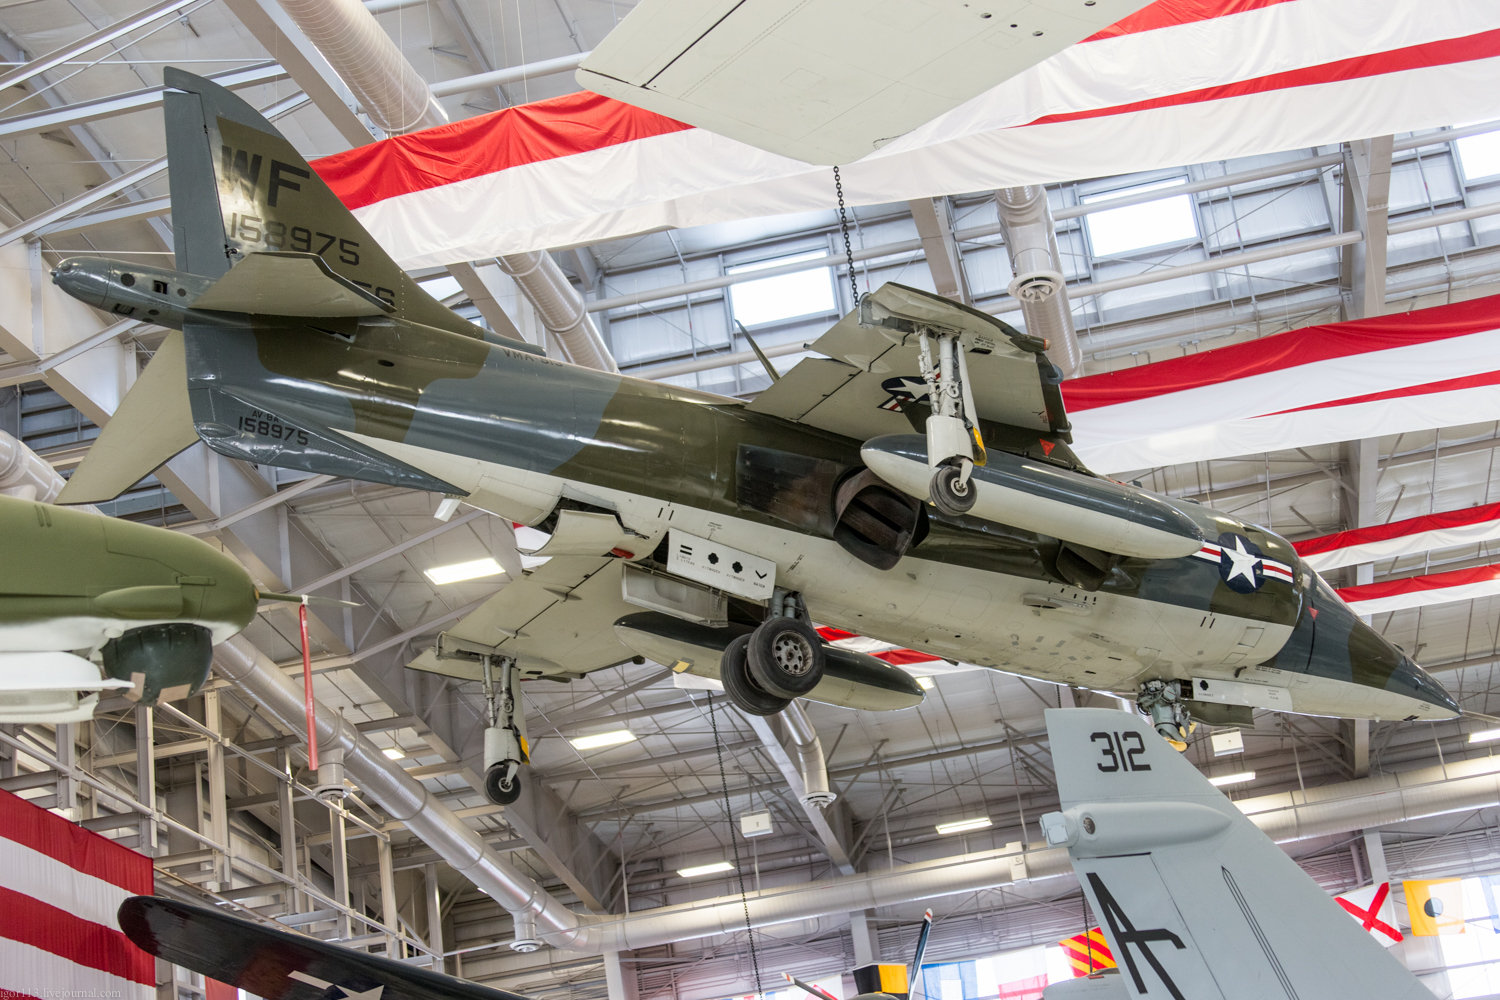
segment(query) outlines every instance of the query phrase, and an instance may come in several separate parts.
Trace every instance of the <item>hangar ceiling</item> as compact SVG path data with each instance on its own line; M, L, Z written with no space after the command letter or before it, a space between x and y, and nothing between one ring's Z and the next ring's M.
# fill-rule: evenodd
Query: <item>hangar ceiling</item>
M113 505L112 512L193 532L228 549L273 589L307 588L364 601L365 608L314 615L316 695L355 725L506 857L568 904L619 913L739 892L738 876L680 877L677 870L739 854L749 889L800 883L850 869L865 871L1038 840L1036 818L1056 801L1041 711L1104 698L961 665L925 665L934 686L920 709L881 715L809 705L840 798L829 817L836 844L808 818L757 731L709 690L677 688L658 664L628 664L566 684L535 682L525 692L540 790L532 803L500 811L480 792L478 690L402 668L444 626L497 589L496 578L435 586L423 571L487 555L509 562L516 544L506 523L468 510L439 523L434 495L233 465L197 449ZM270 0L206 0L0 92L0 222L6 294L29 289L60 256L94 252L158 263L170 255L170 216L140 207L166 196L166 174L155 173L47 231L32 221L165 153L152 96L166 64L260 80L237 91L255 107L287 110L277 124L308 158L349 148L348 93ZM840 249L834 213L813 213L654 233L554 253L594 309L621 370L748 398L769 383L734 324L742 315L783 372L848 303L846 281L821 266L801 312L760 312L725 287L687 291L676 286ZM1350 251L1332 245L1074 299L1086 374L1112 370L1379 310L1396 312L1494 293L1500 269L1496 216L1393 235L1383 290L1361 300L1340 267ZM1346 233L1342 149L1288 150L1131 176L1073 179L1048 187L1069 282L1090 285ZM235 752L215 769L197 726L296 774L300 759L253 700L227 685L178 714L156 712L157 761L156 790L165 812L199 831L221 822L242 862L202 858L201 844L174 828L158 828L162 890L255 907L264 915L307 914L318 904L264 892L288 821L275 781ZM511 954L512 918L374 805L357 801L351 815L389 836L398 917L415 953L437 926L450 971L535 996L592 998L606 993L599 958L551 951ZM607 0L369 2L409 62L432 84L569 57L593 47L631 5ZM1254 772L1235 797L1310 788L1487 753L1466 743L1472 723L1362 725L1260 712L1242 754L1216 760L1201 739L1188 752L1209 773ZM98 331L45 308L45 340L8 337L0 365L0 424L69 471L163 331L138 325L90 352L91 367L38 369L38 361ZM1148 486L1248 515L1295 540L1351 526L1361 503L1349 443L1131 472ZM912 205L867 206L854 211L856 250L906 245L856 266L861 289L892 280L929 288L960 277L975 304L1018 323L991 191L940 201L957 237L953 256L927 257ZM1379 440L1374 523L1491 502L1500 427L1455 415L1445 428ZM940 917L931 958L963 957L1052 940L1085 926L1078 892L1066 880L1039 880L930 901ZM1435 671L1467 709L1491 714L1500 642L1500 597L1378 615L1373 625ZM1397 136L1391 167L1390 222L1500 202L1500 166L1485 125L1453 135ZM750 990L742 934L647 949L625 958L643 996L704 1000ZM1390 866L1399 875L1489 870L1494 864L1493 809L1401 824L1384 833ZM0 5L0 73L136 12L129 1L25 0ZM6 727L7 737L127 786L140 778L131 739L146 722L116 703L95 725L64 734ZM107 826L117 808L11 744L1 782L142 847L146 826ZM850 967L859 948L845 919L760 935L762 966L813 978ZM442 98L452 120L574 90L571 72L547 72ZM1364 883L1369 862L1353 832L1291 845L1306 868L1330 890ZM336 866L321 805L298 800L292 865L322 887ZM300 677L295 616L272 607L245 633L250 643ZM356 904L380 910L378 834L351 839L346 868ZM1375 580L1490 563L1484 544L1378 563ZM922 902L876 910L870 920L887 959L905 957ZM1167 194L1115 228L1080 208L1156 184ZM771 836L734 840L729 817L765 808L774 818ZM480 312L447 274L420 273L449 305L476 319ZM581 752L567 738L626 727L635 740ZM937 823L989 815L991 830L943 836ZM1250 172L1259 177L1214 188L1213 179Z

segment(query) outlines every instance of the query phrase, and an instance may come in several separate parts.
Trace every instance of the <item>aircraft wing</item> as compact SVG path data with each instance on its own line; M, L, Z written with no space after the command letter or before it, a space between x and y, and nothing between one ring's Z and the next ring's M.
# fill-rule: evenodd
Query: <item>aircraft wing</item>
M901 410L907 403L926 403L927 388L921 377L917 330L923 327L957 333L968 348L970 381L978 417L1026 430L1058 433L1067 438L1069 429L1058 382L1039 342L987 314L934 294L890 282L864 297L860 306L809 346L827 358L805 359L748 405L750 410L775 415L863 441L885 434L911 433L913 426Z
M515 657L522 676L564 676L572 678L633 659L636 654L618 640L612 626L621 617L640 610L621 599L621 560L611 556L597 556L556 556L507 586L444 632L445 647ZM458 657L439 658L435 649L427 649L407 665L414 668L467 680L482 680L482 667L476 660Z
M1124 995L1172 1000L1300 1000L1421 1000L1431 993L1181 755L1170 748L1137 713L1102 709L1065 709L1045 712L1063 811L1042 816L1041 825L1050 845L1065 846L1118 965ZM1094 988L1048 989L1045 997L1123 994L1115 984L1102 980Z
M582 87L786 156L819 164L848 163L1144 7L1148 0L1031 0L1027 2L956 4L930 0L883 0L855 5L836 0L642 0L590 54L576 76Z
M119 924L131 941L146 952L267 1000L313 1000L338 997L348 1000L482 1000L527 1000L519 995L482 986L233 917L221 912L155 897L136 896L126 899L119 908Z

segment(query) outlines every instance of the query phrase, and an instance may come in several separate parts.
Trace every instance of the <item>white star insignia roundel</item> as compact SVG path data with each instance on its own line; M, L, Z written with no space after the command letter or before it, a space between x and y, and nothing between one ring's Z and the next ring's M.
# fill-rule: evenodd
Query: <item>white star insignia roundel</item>
M1218 565L1221 578L1232 589L1241 593L1251 593L1259 590L1266 579L1292 584L1294 580L1293 569L1289 564L1263 556L1259 547L1242 535L1226 532L1215 542L1204 542L1194 557Z

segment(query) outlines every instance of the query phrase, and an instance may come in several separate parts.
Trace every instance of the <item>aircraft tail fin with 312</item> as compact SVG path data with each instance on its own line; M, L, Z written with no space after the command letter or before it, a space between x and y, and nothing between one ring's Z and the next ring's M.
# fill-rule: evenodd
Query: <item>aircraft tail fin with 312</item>
M1158 737L1141 716L1116 710L1065 709L1045 713L1063 809L1041 817L1048 844L1067 847L1082 886L1121 973L1047 987L1046 1000L1088 996L1186 1000L1427 1000L1431 993L1179 753Z

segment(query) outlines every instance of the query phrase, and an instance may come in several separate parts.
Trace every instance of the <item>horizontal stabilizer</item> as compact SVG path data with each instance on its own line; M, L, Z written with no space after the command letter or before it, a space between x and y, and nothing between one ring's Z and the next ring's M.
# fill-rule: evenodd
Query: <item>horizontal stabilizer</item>
M169 334L98 437L55 501L59 504L87 504L110 501L198 440L189 402L183 333L174 331Z
M520 996L320 941L311 937L277 930L213 910L154 897L138 896L127 898L119 907L118 924L133 943L150 954L266 1000L315 1000L327 996L378 998L382 995L403 1000L527 1000Z
M1048 990L1046 997L1110 995L1181 1000L1423 1000L1432 994L1181 754L1156 735L1147 721L1134 712L1098 709L1058 709L1045 712L1063 811L1042 815L1041 826L1050 846L1065 846L1121 974L1097 982L1097 990Z
M385 315L394 312L394 305L336 273L317 254L288 252L254 252L246 255L244 259L192 303L193 309L247 314L329 318Z

